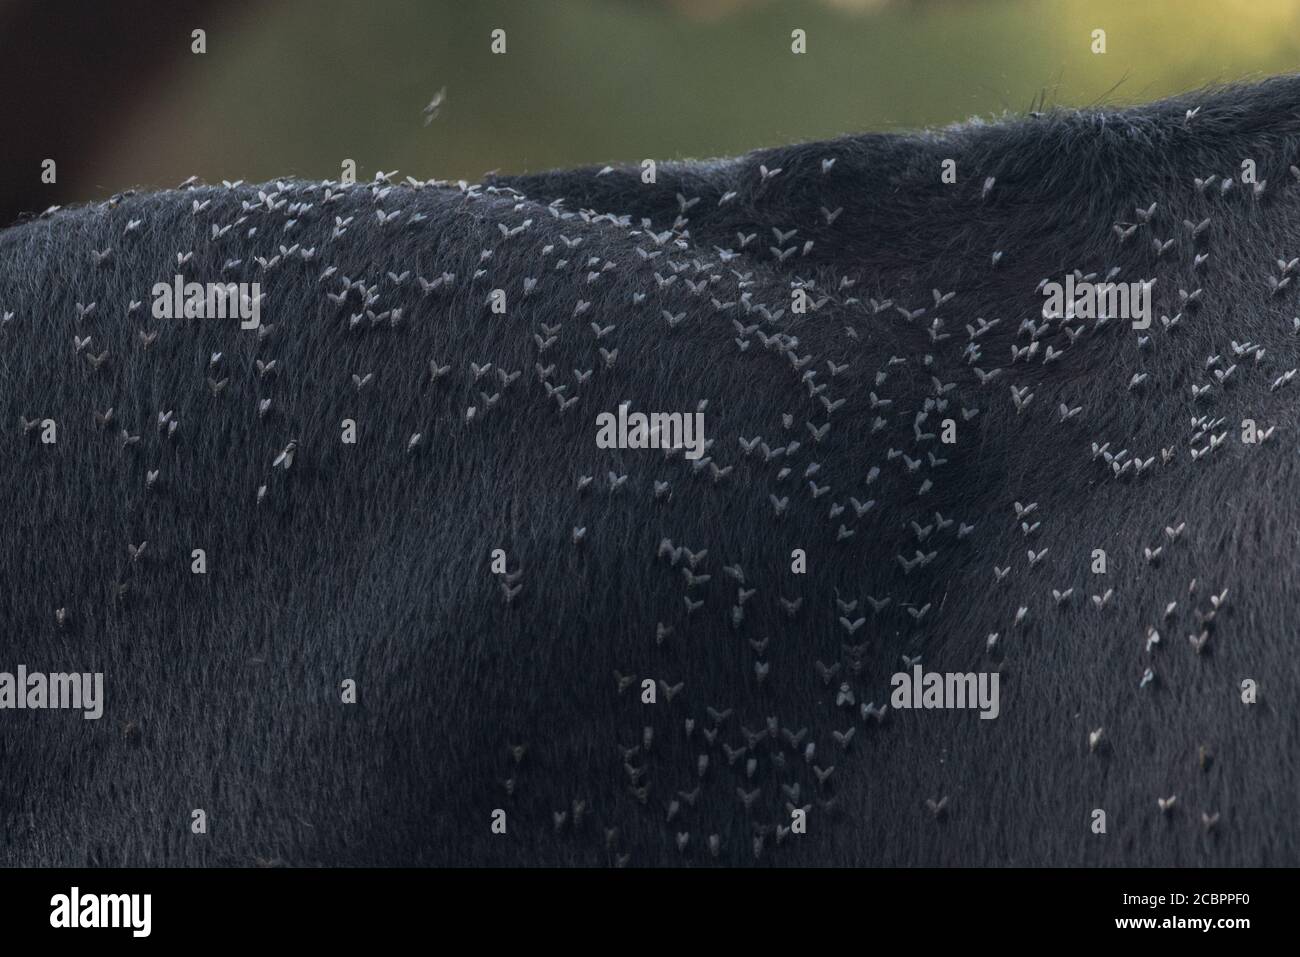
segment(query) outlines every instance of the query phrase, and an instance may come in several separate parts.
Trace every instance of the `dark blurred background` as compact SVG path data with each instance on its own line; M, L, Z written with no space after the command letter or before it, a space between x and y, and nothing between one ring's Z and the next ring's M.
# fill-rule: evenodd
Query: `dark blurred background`
M355 159L361 180L380 168L423 177L479 179L487 170L521 171L587 163L725 155L760 146L869 130L894 130L1050 105L1124 104L1214 83L1292 71L1300 67L1300 0L368 0L94 0L0 0L0 117L0 225L49 206L101 198L129 187L174 186L192 173L204 179L337 178L344 158ZM507 54L492 55L488 35L497 26L507 31ZM427 127L422 109L443 86L447 98ZM792 55L790 33L797 27L807 32L808 53ZM41 183L41 161L57 160L57 183ZM191 53L191 30L206 30L207 53ZM1106 54L1093 54L1091 31L1106 30Z

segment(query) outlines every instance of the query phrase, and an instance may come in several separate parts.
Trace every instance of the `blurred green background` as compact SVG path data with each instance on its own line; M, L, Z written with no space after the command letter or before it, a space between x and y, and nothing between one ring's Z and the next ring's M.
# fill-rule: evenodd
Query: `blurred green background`
M56 190L61 200L95 198L132 185L174 185L186 176L255 180L277 176L338 177L343 158L356 159L362 178L379 168L426 177L478 179L486 170L522 171L596 162L726 155L761 146L869 130L887 131L1028 109L1038 103L1081 105L1143 101L1204 85L1292 71L1300 65L1300 2L1285 0L376 0L307 0L206 4L192 0L182 16L156 26L150 80L113 100L113 122L90 137ZM445 85L446 99L437 118L426 128L421 108ZM508 53L492 55L489 34L497 26L507 31ZM207 54L190 54L190 29L207 30ZM789 52L793 28L807 31L807 54ZM1092 29L1106 30L1107 53L1091 53ZM109 27L100 44L120 42ZM45 10L77 9L51 0Z

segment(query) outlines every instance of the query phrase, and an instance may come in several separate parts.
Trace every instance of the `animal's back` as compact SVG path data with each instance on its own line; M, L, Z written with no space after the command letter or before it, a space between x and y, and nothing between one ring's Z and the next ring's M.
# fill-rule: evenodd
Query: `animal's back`
M0 543L7 666L105 673L105 716L6 711L0 804L8 863L565 864L732 862L896 864L1282 864L1298 860L1289 814L1297 744L1287 562L1295 547L1293 402L1296 220L1297 80L1120 112L1063 114L913 137L859 137L704 164L666 164L650 186L634 170L575 171L478 187L307 184L188 188L55 213L0 233L2 470L16 495ZM1154 326L1136 333L1127 320L1043 319L1040 282L1112 270L1116 281L1153 280ZM918 657L924 671L999 673L999 712L888 709L892 680ZM262 332L211 319L154 319L152 287L185 280L260 283ZM704 414L705 457L598 447L596 416L629 410ZM1244 418L1276 431L1258 445L1242 443ZM210 829L191 834L191 811L202 808ZM1240 182L1246 157L1265 187Z

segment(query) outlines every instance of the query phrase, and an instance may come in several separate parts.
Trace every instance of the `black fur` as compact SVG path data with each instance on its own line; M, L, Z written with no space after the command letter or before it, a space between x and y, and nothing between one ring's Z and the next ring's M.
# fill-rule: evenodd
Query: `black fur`
M1294 558L1299 527L1295 381L1272 387L1297 361L1295 281L1273 290L1300 246L1300 79L1287 77L1126 110L1068 111L913 135L864 135L705 163L662 163L651 186L635 167L503 178L485 187L285 184L186 188L63 211L0 232L0 377L0 468L12 496L0 540L2 669L104 671L106 712L99 722L66 712L0 711L0 862L7 864L448 864L1267 865L1299 863ZM1042 314L1041 280L1117 268L1119 281L1154 278L1155 322L1144 349L1127 321L1050 324L1031 360L1009 362ZM903 653L938 671L1001 671L1001 716L921 710L863 719L860 704L886 702ZM709 462L595 446L595 417L626 400L641 411L705 411ZM181 272L188 281L261 281L266 337L214 320L153 320L150 287ZM509 604L489 561L499 547L523 588ZM1117 477L1092 442L1155 464ZM378 288L368 316L357 289L336 305L342 275ZM791 314L794 283L827 302L807 315ZM1260 446L1240 441L1245 418L1277 432ZM642 678L683 689L641 704ZM957 421L956 445L926 439L946 417ZM806 835L785 832L800 805L811 805ZM1000 321L965 355L977 317ZM1241 183L1242 160L1254 159L1263 190ZM1039 503L1026 536L1012 503ZM208 812L210 834L189 833L192 809ZM22 423L55 419L56 444ZM1259 682L1259 704L1241 703L1242 679ZM191 574L191 549L206 549L208 574ZM357 680L359 703L340 703L340 682ZM339 441L344 418L358 422L357 446ZM289 470L272 465L292 438L298 447ZM1090 573L1094 548L1106 549L1109 574ZM486 306L493 288L507 292L505 316ZM957 161L957 183L940 182L943 159ZM507 834L490 832L495 808L507 811ZM794 548L806 550L808 573L791 572ZM1107 834L1090 831L1095 808L1107 812ZM1009 387L1035 396L1018 414ZM455 274L426 295L417 282ZM835 703L847 679L855 706ZM1211 633L1200 655L1186 637ZM847 752L832 736L855 727ZM619 693L614 671L638 680Z

